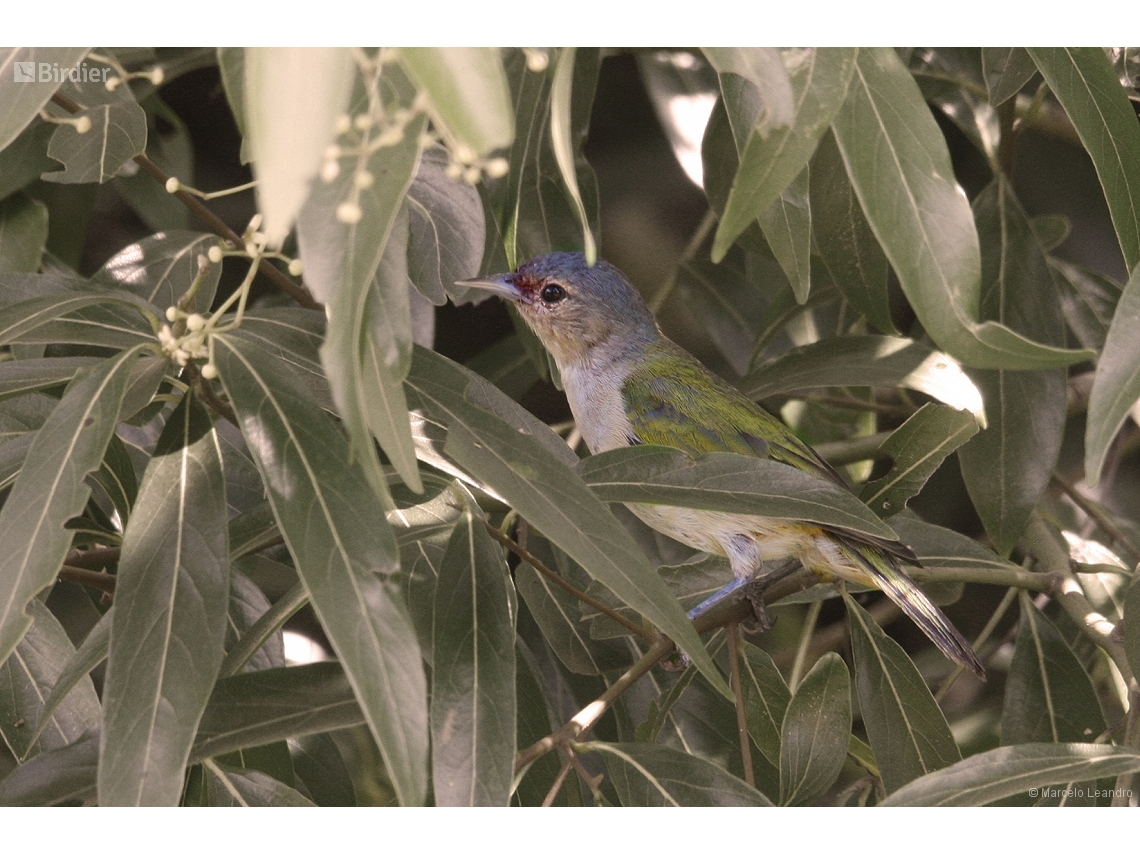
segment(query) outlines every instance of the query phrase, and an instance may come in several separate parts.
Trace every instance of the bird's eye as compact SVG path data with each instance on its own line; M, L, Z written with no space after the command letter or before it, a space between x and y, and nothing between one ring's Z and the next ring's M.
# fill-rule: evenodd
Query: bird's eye
M565 298L566 294L565 290L561 285L551 283L544 286L540 293L541 299L546 303L551 304L556 303Z

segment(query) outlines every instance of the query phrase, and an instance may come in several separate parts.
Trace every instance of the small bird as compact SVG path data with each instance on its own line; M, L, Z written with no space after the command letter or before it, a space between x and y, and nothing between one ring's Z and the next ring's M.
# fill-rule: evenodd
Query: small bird
M513 272L456 283L488 291L512 302L556 362L575 421L592 454L637 444L670 446L695 457L712 452L732 452L771 459L847 487L837 472L781 422L708 369L664 335L642 298L621 271L603 260L590 267L580 252L558 252L531 259ZM913 551L903 544L839 528L800 521L645 504L629 504L630 510L654 529L699 550L728 558L735 579L693 611L699 611L765 574L765 563L794 558L825 581L844 580L880 589L898 605L948 657L984 679L983 665L969 644L902 568L904 564L921 566Z

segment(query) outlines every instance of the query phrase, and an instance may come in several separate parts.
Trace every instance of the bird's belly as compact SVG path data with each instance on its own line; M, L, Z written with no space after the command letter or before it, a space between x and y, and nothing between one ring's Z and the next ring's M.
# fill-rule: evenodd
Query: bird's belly
M747 578L761 570L764 563L780 561L789 557L797 557L808 566L830 563L819 553L828 545L826 536L816 527L796 521L660 505L628 504L629 509L645 523L661 533L702 551L728 557L736 577Z

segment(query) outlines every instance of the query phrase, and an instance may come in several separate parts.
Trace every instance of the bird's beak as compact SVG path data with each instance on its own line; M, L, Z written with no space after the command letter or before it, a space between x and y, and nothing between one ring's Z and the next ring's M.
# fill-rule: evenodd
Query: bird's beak
M517 301L521 299L522 293L514 283L514 273L505 273L493 276L456 281L455 285L486 291L511 301Z

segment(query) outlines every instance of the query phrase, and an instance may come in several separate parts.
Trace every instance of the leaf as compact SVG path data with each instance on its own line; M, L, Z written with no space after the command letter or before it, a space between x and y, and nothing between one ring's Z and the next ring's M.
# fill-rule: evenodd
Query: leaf
M863 720L884 787L889 793L926 774L957 762L961 756L945 717L916 667L897 642L890 638L848 594L844 598L850 620L856 689Z
M113 315L115 309L127 309L121 316L127 325L113 330L121 336L113 340L126 347L138 344L141 338L151 342L155 340L149 326L140 316L140 312L149 314L152 310L149 304L128 294L117 294L100 290L76 290L57 293L50 293L5 306L0 312L0 344L8 344L14 341L38 343L58 343L60 339L53 323L63 316L76 312L73 323L86 326L111 326L102 319L120 320ZM86 339L80 342L116 346L101 338L94 340L89 330ZM81 310L89 313L81 315Z
M86 801L95 797L95 780L98 757L98 734L91 734L63 747L38 755L16 769L0 781L0 805L11 807L39 807L77 800Z
M371 186L358 192L362 216L358 223L348 224L338 221L335 211L349 194L353 174L347 171L331 183L318 183L298 218L298 240L305 267L305 280L317 299L324 303L329 321L321 357L336 406L348 432L354 459L359 458L372 489L388 503L386 482L373 445L371 429L376 431L386 453L398 463L400 473L415 490L420 486L411 455L410 429L406 423L406 407L399 384L407 370L411 342L406 275L407 221L401 214L403 200L418 168L423 116L410 122L398 144L375 151L367 163L375 179ZM381 312L398 300L403 300L402 313L389 325Z
M105 183L115 176L124 164L146 150L147 126L145 111L132 100L96 106L76 114L73 118L88 119L91 124L89 132L80 135L73 124L59 125L48 146L48 155L64 164L63 171L45 172L41 177L43 181L68 184L87 183Z
M947 528L925 522L908 511L892 518L891 524L902 541L913 548L925 567L936 570L991 568L997 570L1019 569L1018 565L998 556L994 552L967 536Z
M985 425L985 412L980 391L954 358L940 351L910 339L890 336L851 335L824 339L813 344L793 349L751 372L740 381L738 388L749 397L759 399L804 389L837 386L900 386L923 392L957 409L970 412L980 424Z
M912 782L889 796L880 804L884 806L972 806L988 804L1010 796L1038 792L1053 785L1065 786L1069 783L1111 777L1140 770L1140 753L1117 746L1077 744L1028 744L998 748L978 754Z
M629 807L674 806L772 806L771 802L760 792L708 761L667 746L641 743L610 743L599 741L590 741L574 746L579 752L600 754L623 805Z
M1013 659L1006 685L1001 728L1001 744L1091 742L1107 728L1094 687L1080 662L1053 625L1024 595L1021 599L1020 619Z
M578 468L583 479L603 501L674 505L709 511L720 511L797 520L837 527L888 540L897 540L895 533L847 490L826 480L777 461L724 453L705 454L694 460L681 450L659 446L646 445L603 452L581 461Z
M47 146L57 126L39 119L33 119L32 123L5 148L0 149L0 198L6 198L36 182L42 173L56 169L60 164L47 156Z
M788 705L781 728L780 769L780 805L810 804L818 800L836 780L844 762L851 731L851 707L850 678L846 666L837 654L828 652L820 658L804 678Z
M936 404L926 404L897 429L880 447L879 452L892 458L892 469L882 477L864 485L859 498L883 518L892 516L905 508L907 501L918 493L946 458L978 432L978 425L972 414Z
M76 690L68 695L65 701L49 709L46 703L50 687L57 683L67 661L74 656L75 650L61 624L39 600L33 599L28 606L34 623L8 659L0 664L0 733L14 756L22 762L40 753L63 747L79 739L89 729L98 725L100 716L99 700L90 678L76 682ZM41 727L32 728L32 723L43 721Z
M6 148L37 116L60 86L56 71L69 69L79 63L90 48L58 47L24 48L0 48L0 143L0 150Z
M990 103L996 107L1017 94L1032 78L1037 72L1037 67L1029 53L1023 48L983 47L982 52L983 71Z
M572 103L572 91L576 48L569 47L560 49L551 86L550 98L551 110L551 124L550 137L557 165L574 211L582 229L584 253L587 263L592 265L596 261L597 248L584 202L578 186L575 157L578 146L573 138Z
M1068 327L1083 346L1099 351L1103 350L1114 313L1120 298L1122 290L1119 284L1104 275L1050 257L1049 262L1054 281L1059 287L1062 308Z
M477 156L485 156L494 150L509 146L514 136L514 125L508 86L498 48L475 47L415 48L406 47L399 50L399 61L420 90L427 96L434 120L445 128L449 142L469 147Z
M188 394L168 420L144 476L135 510L125 528L118 572L105 688L98 791L101 805L178 805L191 744L223 658L230 584L225 497L221 451L207 410Z
M784 73L783 77L773 68L763 76L763 81L787 81L791 89L790 110L784 111L782 99L767 97L770 92L760 89L766 110L757 126L749 133L746 144L740 148L740 164L721 216L712 251L713 261L721 260L737 236L755 219L772 217L769 211L792 181L803 172L818 144L844 100L854 69L858 50L846 48L787 49L775 62ZM718 61L723 54L735 49L717 49L705 52L719 72L731 70L738 74L744 71L737 64L729 67ZM801 300L806 298L806 274L796 292ZM768 57L775 52L770 49L752 49L751 54ZM805 208L807 179L804 175L801 194ZM801 279L789 273L795 288ZM799 268L806 271L806 256ZM772 225L769 218L769 227L764 229L767 236Z
M1140 133L1134 111L1102 49L1101 48L1031 48L1027 49L1051 89L1064 108L1092 160L1105 196L1127 269L1132 270L1140 263L1140 214L1137 210L1137 201L1140 197Z
M304 383L312 399L326 411L335 412L330 386L321 364L319 349L324 338L326 323L323 312L295 306L258 308L246 312L241 325L233 334L248 339L273 355Z
M143 348L136 347L108 359L79 382L72 385L35 436L20 473L0 513L0 599L0 662L7 658L31 625L31 619L24 611L30 599L54 581L71 544L73 532L63 527L66 521L81 513L91 491L83 479L98 467L118 421L119 411L133 365Z
M757 125L766 135L773 130L788 126L795 120L799 100L788 70L778 48L738 47L734 48L703 48L702 52L719 75L731 73L742 77L755 87L763 104L761 115L757 119Z
M407 251L408 276L418 291L436 305L445 303L449 295L458 296L465 291L454 284L457 280L468 278L478 273L486 228L484 211L477 191L466 183L453 180L446 175L447 154L436 146L424 151L415 178L408 189L405 201L409 224Z
M806 301L810 293L810 257L812 246L812 219L808 195L809 185L808 170L806 166L782 192L775 202L758 215L758 222L765 239L788 279L799 303Z
M414 630L401 597L389 579L398 569L397 547L390 527L382 521L383 507L358 468L350 464L348 443L299 385L267 354L248 342L223 334L215 338L218 373L239 419L245 439L263 477L278 525L323 628L345 669L381 751L398 797L403 805L422 802L427 786L427 729L426 684Z
M0 363L0 400L30 392L61 386L71 381L76 374L90 369L102 361L96 357L57 357L51 358L9 361Z
M752 644L743 644L741 648L741 674L745 697L745 705L749 734L759 750L774 767L779 767L781 728L791 696L789 688L769 655Z
M218 47L217 52L217 64L223 87L235 124L242 139L239 159L242 164L248 164L251 159L246 123L245 102L245 49L241 47Z
M1136 265L1118 301L1097 367L1089 402L1085 436L1085 472L1090 488L1098 483L1109 448L1133 405L1140 397L1140 339L1135 332L1140 321L1140 265Z
M864 213L920 321L939 347L969 366L992 368L1040 368L1066 365L1088 358L1091 353L1051 347L1033 342L993 321L976 321L980 289L980 261L976 231L965 195L957 188L944 139L909 73L890 49L861 50L847 98L832 126L849 176Z
M576 458L562 440L482 378L432 352L418 348L406 384L410 405L435 434L420 441L420 456L426 458L425 445L439 462L457 472L465 471L481 485L499 495L588 572L673 639L721 693L732 696L682 610L631 538L570 467ZM442 454L436 448L443 431L447 432Z
M243 564L239 562L231 568L230 579L231 586L227 616L227 625L224 647L227 655L234 650L235 644L247 634L257 621L273 608L263 592L251 579L238 569ZM243 671L253 671L285 666L283 635L279 628L265 634L262 643L242 666ZM288 592L277 599L277 604L285 600L291 604L293 599ZM226 667L224 663L220 673L226 674Z
M222 264L202 263L211 247L221 247L221 240L212 234L188 231L173 230L153 235L131 244L113 256L92 277L92 284L129 291L151 304L160 308L177 305L199 275L203 274L194 296L192 311L207 313L212 306L222 271Z
M258 208L265 217L264 230L270 247L278 247L285 240L310 192L310 184L317 174L325 148L334 140L334 121L346 110L356 70L351 51L342 47L317 48L305 47L253 47L245 49L243 98L245 129L257 184Z
M440 566L434 606L434 633L431 706L433 789L438 806L506 806L510 798L516 742L516 684L514 647L517 603L502 549L489 535L471 507L473 497L464 496L468 508L455 527Z
M1140 673L1140 583L1134 580L1128 590L1123 610L1124 614L1121 625L1123 632L1125 650L1128 662L1134 673Z
M846 299L883 333L897 334L890 312L888 285L889 264L863 213L849 179L833 134L825 132L811 160L809 197L812 213L812 236L829 274Z
M288 744L300 789L304 789L313 802L322 807L356 807L357 801L350 774L334 738L326 732L288 740Z
M33 272L38 270L48 233L48 213L45 205L18 192L0 202L0 274L11 272Z
M217 800L211 803L221 806L266 807L316 807L313 803L292 788L260 771L234 768L210 763L207 767L217 791Z

